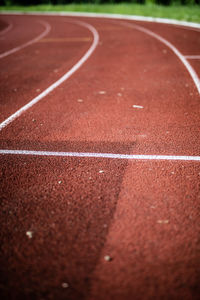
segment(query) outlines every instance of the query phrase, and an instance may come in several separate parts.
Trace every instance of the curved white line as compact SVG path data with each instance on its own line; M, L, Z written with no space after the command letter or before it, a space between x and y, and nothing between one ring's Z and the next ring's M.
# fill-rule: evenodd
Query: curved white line
M93 36L93 42L91 46L80 60L66 73L58 80L40 94L39 95L17 111L0 124L0 131L10 123L16 119L18 117L24 112L30 108L35 104L45 97L45 96L51 92L66 80L82 66L91 55L97 46L98 45L99 37L98 33L94 27L89 24L80 21L76 21L77 24L86 28L92 32Z
M103 153L81 152L61 152L45 151L23 150L14 150L0 149L0 154L7 155L5 154L18 155L25 155L40 156L44 156L65 157L75 157L96 158L100 158L119 159L140 160L172 160L191 161L200 161L200 156L187 156L165 155L135 155L125 154Z
M113 19L128 20L150 22L167 24L183 26L193 29L194 28L200 28L200 24L198 23L184 21L180 21L175 19L171 19L154 17L148 17L136 15L115 14L103 13L97 13L77 12L36 12L5 11L0 11L0 14L21 15L25 15L23 14L29 15L42 16L46 15L47 16L64 16L79 17L100 18Z
M5 34L12 29L13 25L14 24L10 23L9 24L4 30L0 31L0 35L4 35Z
M50 24L46 23L48 22L41 21L37 21L40 23L45 27L45 29L40 35L28 42L12 49L5 52L1 54L0 55L0 59L5 57L18 51L38 41L48 34L50 32L51 28Z
M197 74L196 73L190 64L186 59L179 51L177 48L168 41L159 35L150 30L138 25L122 22L120 23L124 25L125 26L130 27L136 29L149 35L155 38L164 44L172 50L181 61L184 65L192 78L195 84L199 94L200 94L200 81Z

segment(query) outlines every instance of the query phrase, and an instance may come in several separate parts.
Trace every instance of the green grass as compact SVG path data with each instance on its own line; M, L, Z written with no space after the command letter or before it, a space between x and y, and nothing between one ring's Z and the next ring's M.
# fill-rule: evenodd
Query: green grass
M136 15L149 16L165 18L169 18L194 22L200 23L200 6L194 5L181 6L181 5L164 6L158 5L152 3L148 3L144 5L123 3L121 4L80 4L58 5L50 5L24 6L1 6L0 10L13 10L26 12L30 11L49 12L56 12L60 11L67 12L86 12L109 13L123 14Z

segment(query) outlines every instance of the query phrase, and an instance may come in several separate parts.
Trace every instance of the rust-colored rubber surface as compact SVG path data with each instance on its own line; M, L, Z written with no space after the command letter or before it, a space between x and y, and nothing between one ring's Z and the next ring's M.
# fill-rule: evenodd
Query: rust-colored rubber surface
M1 250L0 263L0 289L1 299L70 299L104 300L161 299L198 299L200 292L200 162L151 161L123 160L118 159L11 155L0 155L1 200L0 219L1 224L0 239ZM183 155L200 156L200 97L192 79L182 63L168 47L145 33L124 25L122 21L80 18L98 30L100 38L98 47L84 65L65 82L7 126L0 131L0 149L59 151L135 154ZM91 32L73 21L79 18L0 15L0 31L12 24L12 29L2 34L0 53L27 42L40 34L44 29L39 21L46 21L51 27L49 34L40 41L0 60L1 91L0 96L0 123L43 91L64 74L82 57L92 44L93 38ZM200 55L200 31L168 25L125 21L129 24L137 24L158 34L170 42L184 55ZM199 59L188 60L200 77ZM139 104L142 108L132 107Z

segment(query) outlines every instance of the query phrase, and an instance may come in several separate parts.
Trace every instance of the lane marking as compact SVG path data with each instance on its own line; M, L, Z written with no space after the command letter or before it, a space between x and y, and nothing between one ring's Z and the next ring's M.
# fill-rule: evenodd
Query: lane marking
M1 31L0 32L0 36L5 34L13 28L13 24L11 23L9 23L9 24L6 28Z
M39 41L38 41L39 43L54 42L88 42L93 40L89 37L72 37L70 38L48 38L42 39Z
M200 59L200 55L188 55L183 57L187 58L185 59Z
M96 158L102 158L119 159L140 160L172 160L191 161L200 161L200 156L187 156L165 155L137 155L121 154L105 153L101 153L79 152L61 152L45 151L41 151L19 150L14 150L0 149L0 154L5 155L7 154L12 155L24 155L41 156L45 156L66 157L75 157Z
M121 22L121 24L127 27L133 28L136 29L153 37L161 42L171 49L180 60L183 64L189 73L192 78L197 89L199 94L200 94L200 82L198 76L190 64L186 59L175 46L165 39L159 35L150 30L138 25L128 23L124 22Z
M93 42L89 49L87 51L79 61L66 73L58 80L55 82L40 94L28 103L18 110L4 121L0 124L0 131L26 111L42 99L56 88L65 81L73 74L84 64L94 51L95 50L97 46L99 41L99 37L98 33L95 28L91 25L87 23L79 21L73 21L73 23L75 23L88 29L93 35Z
M18 51L23 49L28 46L33 45L31 44L35 43L44 37L50 32L51 28L50 24L46 23L48 22L41 21L37 21L40 23L45 27L45 29L40 35L33 39L29 41L28 42L21 45L12 49L0 54L0 59L12 54Z

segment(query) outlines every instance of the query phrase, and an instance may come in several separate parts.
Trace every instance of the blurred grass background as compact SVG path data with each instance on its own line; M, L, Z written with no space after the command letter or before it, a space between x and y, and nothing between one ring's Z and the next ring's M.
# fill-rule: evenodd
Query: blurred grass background
M41 11L55 12L59 11L68 12L85 12L108 13L136 15L149 16L165 18L170 18L180 20L190 21L200 23L200 0L126 0L126 2L118 0L49 0L0 0L0 11L4 10L29 11Z

